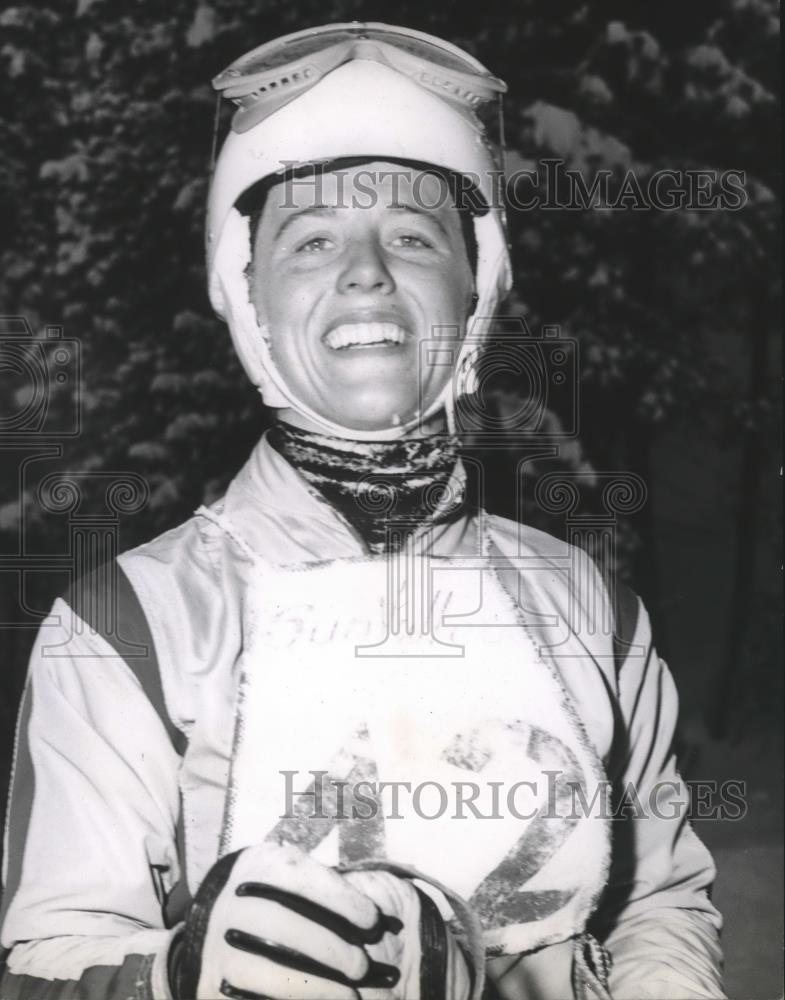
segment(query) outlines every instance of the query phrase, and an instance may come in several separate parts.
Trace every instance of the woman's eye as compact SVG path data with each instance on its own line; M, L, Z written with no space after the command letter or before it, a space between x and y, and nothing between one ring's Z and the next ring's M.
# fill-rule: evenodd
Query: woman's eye
M404 234L394 239L394 245L399 246L417 248L423 247L428 248L432 248L432 244L427 240L424 237L413 234Z
M297 248L297 253L317 253L329 248L333 242L326 237L314 237L299 245Z

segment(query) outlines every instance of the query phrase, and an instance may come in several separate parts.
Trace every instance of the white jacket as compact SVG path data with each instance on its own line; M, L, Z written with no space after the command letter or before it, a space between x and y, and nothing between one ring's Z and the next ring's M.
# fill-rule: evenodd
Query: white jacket
M144 658L145 631L120 608L118 624L100 576L55 605L37 637L20 717L6 835L2 945L10 950L0 988L1 997L167 998L166 946L200 878L217 858L232 749L232 729L243 640L243 597L251 551L261 552L270 563L288 566L363 556L364 547L355 533L263 439L213 511L235 535L201 515L117 560L143 610L155 651ZM608 594L592 563L583 554L534 529L476 512L436 524L429 543L433 556L476 556L484 536L501 577L532 619L532 633L554 665L585 732L615 789L633 788L642 803L659 787L658 810L613 820L613 850L607 884L591 922L614 958L610 984L614 998L722 997L718 936L721 920L707 895L715 874L712 859L685 819L686 790L676 770L671 747L678 701L669 670L654 652L648 618L639 602L627 611L629 654L615 657L612 636L595 625Z

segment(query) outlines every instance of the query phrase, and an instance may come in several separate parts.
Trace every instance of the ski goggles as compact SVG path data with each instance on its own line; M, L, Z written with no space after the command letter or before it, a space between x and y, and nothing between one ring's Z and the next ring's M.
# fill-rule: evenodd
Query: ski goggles
M490 74L480 62L452 44L422 32L378 23L351 22L300 31L261 45L242 56L212 80L214 90L238 106L231 124L234 131L245 132L315 85L326 75L348 61L359 59L375 60L399 72L454 106L467 117L478 117L482 108L495 101L501 116L500 101L507 88L504 82Z

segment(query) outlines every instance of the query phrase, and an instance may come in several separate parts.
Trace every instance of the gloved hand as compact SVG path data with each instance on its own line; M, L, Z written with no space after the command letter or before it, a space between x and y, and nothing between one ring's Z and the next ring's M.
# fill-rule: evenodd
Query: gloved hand
M181 935L174 942L169 957L169 977L173 996L185 1000L213 1000L221 995L231 998L285 1000L356 1000L359 988L379 989L369 997L391 997L385 988L393 988L401 978L397 967L371 958L364 948L399 935L401 920L382 914L376 904L348 879L292 847L263 844L228 855L217 862L205 878L191 906ZM395 954L395 948L384 946L382 954Z
M468 910L461 905L459 914L455 913L456 897L447 898L424 880L401 876L402 869L392 866L392 871L367 868L345 872L344 878L347 882L375 902L383 913L399 918L403 926L398 935L386 934L376 943L366 945L365 951L373 960L400 970L400 980L390 988L377 989L372 986L359 989L362 1000L470 1000L481 995L484 975L484 951L478 924L468 917ZM452 912L455 928L442 916L437 898L443 907Z

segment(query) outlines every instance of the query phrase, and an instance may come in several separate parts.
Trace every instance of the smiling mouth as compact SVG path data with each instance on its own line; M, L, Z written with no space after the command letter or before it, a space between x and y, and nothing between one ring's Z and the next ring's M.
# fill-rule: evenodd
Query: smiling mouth
M334 350L340 350L356 348L395 346L403 344L407 338L407 331L394 322L375 322L345 323L332 329L324 336L323 341L326 346Z

